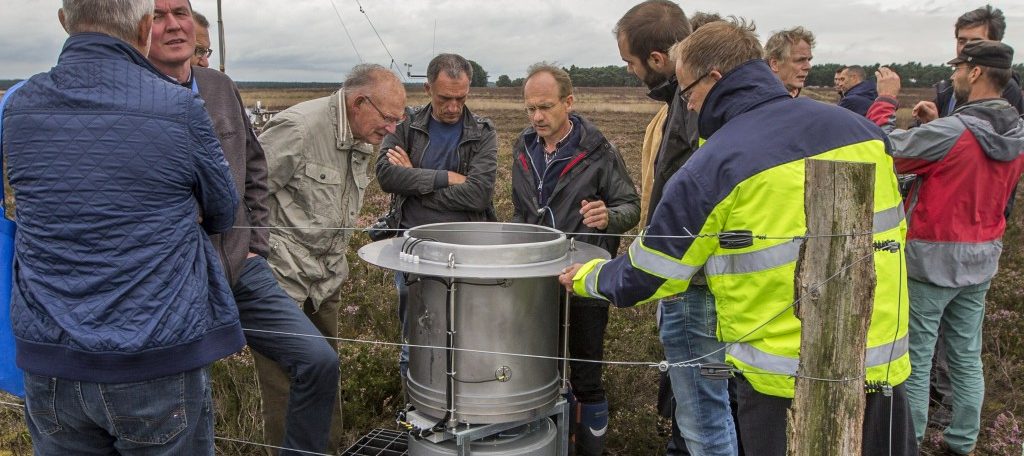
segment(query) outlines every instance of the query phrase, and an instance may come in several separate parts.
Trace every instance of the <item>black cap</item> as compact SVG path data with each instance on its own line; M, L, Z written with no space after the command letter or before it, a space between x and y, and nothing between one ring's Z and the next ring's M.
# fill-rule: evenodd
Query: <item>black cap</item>
M974 65L1003 69L1008 69L1012 67L1013 50L1011 47L1001 42L988 40L979 40L966 43L957 57L947 63L953 65L961 63L968 63Z

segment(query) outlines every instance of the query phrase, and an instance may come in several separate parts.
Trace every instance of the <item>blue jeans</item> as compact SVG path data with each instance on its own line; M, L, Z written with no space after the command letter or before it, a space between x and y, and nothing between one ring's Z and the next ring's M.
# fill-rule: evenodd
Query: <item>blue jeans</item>
M910 302L909 351L912 370L906 384L917 440L922 441L927 425L929 398L929 375L938 332L941 326L945 346L952 393L951 422L942 434L947 446L963 455L974 449L980 429L980 416L985 387L981 359L982 331L985 309L985 298L991 282L956 288L948 288L908 279L908 290Z
M730 409L727 380L708 379L700 375L698 367L671 367L669 371L673 393L676 401L675 416L680 432L685 440L687 449L693 456L708 455L720 455L733 456L738 455L735 427ZM686 292L661 302L662 312L660 335L667 362L674 363L688 361L692 363L723 363L725 356L722 343L717 340L716 333L717 320L714 297L706 286L692 285ZM715 353L695 361L690 361L713 352Z
M277 363L289 376L291 383L285 420L285 436L283 442L266 442L272 445L309 452L325 453L328 444L332 413L337 393L340 374L338 356L318 330L290 296L279 285L266 260L257 256L247 260L240 277L233 288L241 322L248 344L253 350ZM303 453L281 450L280 455L297 455Z
M124 383L92 383L25 374L26 400L26 420L32 440L35 456L97 455L152 456L214 455L212 403L209 374L205 367L190 371L140 382Z

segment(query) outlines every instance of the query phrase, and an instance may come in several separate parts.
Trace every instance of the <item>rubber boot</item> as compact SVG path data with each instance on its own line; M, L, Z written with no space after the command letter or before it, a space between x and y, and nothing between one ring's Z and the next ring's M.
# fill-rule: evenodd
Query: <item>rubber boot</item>
M593 403L578 403L577 408L578 412L576 424L575 448L577 456L600 456L604 450L606 435L608 427L608 418L609 410L607 401Z
M567 427L568 427L568 441L567 456L576 456L576 445L575 447L578 420L580 415L578 410L579 404L577 401L575 396L570 389L567 393L563 394L563 396L566 400L569 410Z

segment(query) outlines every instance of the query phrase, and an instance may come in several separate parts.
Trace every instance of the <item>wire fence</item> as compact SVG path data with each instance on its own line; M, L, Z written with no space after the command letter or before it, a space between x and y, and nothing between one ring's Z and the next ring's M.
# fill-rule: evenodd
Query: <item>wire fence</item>
M344 343L386 346L398 348L403 346L434 350L448 350L470 353L552 360L559 362L566 361L584 363L597 363L608 366L653 368L664 372L674 368L710 369L745 375L776 375L830 383L839 383L865 380L864 375L847 378L821 378L798 375L794 373L750 372L716 362L708 363L701 361L718 354L741 342L775 320L784 315L811 293L806 293L781 309L765 321L735 341L724 341L723 346L713 351L691 359L677 362L637 360L598 360L556 356L483 350L470 348L427 345L398 342L327 336L320 334L305 334L248 328L242 331L265 333L287 336L317 338ZM886 243L876 243L874 251L844 266L820 283L809 288L811 292L821 288L850 269L874 256L878 249L896 253L901 246L893 241ZM329 456L328 454L294 449L222 436L214 436L219 441L279 450L288 450L303 454ZM350 231L367 231L370 227L284 227L280 226L260 227L236 226L236 229L304 229ZM685 234L675 235L659 235L658 238L690 239L715 237L722 238L736 237L736 233L708 233L695 235L684 228ZM642 231L637 234L577 232L563 233L568 236L586 235L595 236L612 236L631 238L646 236ZM510 233L537 234L537 231L503 229L499 231L481 230L450 230L456 232L505 234ZM775 236L750 234L754 238L800 242L812 236ZM873 232L821 235L815 237L837 237L874 236ZM24 404L0 401L0 405L25 411ZM396 229L392 231L407 231Z

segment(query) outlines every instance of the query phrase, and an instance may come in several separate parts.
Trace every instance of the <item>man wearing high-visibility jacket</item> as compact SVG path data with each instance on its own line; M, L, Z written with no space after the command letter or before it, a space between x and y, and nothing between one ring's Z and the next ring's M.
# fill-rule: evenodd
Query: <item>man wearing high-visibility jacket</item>
M784 455L786 451L786 413L794 393L794 379L799 361L800 322L793 314L795 270L800 244L794 238L807 234L804 209L804 158L875 163L874 210L874 241L893 240L903 244L906 228L896 181L883 133L867 120L844 109L803 98L793 99L761 58L762 48L752 27L739 20L707 24L670 50L677 63L677 76L689 109L698 111L699 134L708 140L668 183L646 232L631 245L628 254L611 261L594 261L568 268L559 280L578 295L607 299L621 307L648 302L686 290L695 271L703 266L716 301L719 339L727 343L727 361L743 374L738 378L739 428L746 454ZM897 253L878 251L873 257L877 281L873 311L867 338L865 381L877 387L867 391L864 427L863 454L915 455L917 450L903 384L911 371L906 349L908 312L903 250ZM717 234L742 231L754 233L740 240Z

